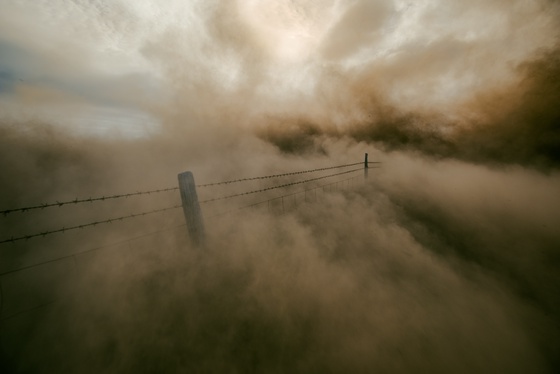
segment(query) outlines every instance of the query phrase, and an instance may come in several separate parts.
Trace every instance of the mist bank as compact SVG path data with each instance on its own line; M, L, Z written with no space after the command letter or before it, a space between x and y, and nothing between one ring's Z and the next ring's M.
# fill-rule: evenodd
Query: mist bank
M9 310L14 295L31 287L35 295L61 295L55 305L2 322L2 363L8 370L38 372L50 370L131 372L203 370L210 372L323 372L327 371L432 372L553 372L558 368L557 353L559 345L558 242L560 176L554 170L546 173L516 165L500 168L454 160L440 160L405 151L386 152L349 139L322 138L322 152L283 152L254 136L230 134L221 146L227 158L200 144L201 137L172 142L165 140L101 141L38 131L35 138L30 133L5 136L4 156L6 201L47 201L78 192L127 191L127 187L160 187L163 182L175 183L175 172L194 166L202 182L325 166L360 160L366 150L372 160L383 161L381 169L370 169L368 183L360 183L349 189L324 193L315 201L299 204L282 214L255 209L214 221L207 217L208 247L204 252L193 249L182 229L124 243L40 270L59 275L51 282L34 283L40 274L25 273L4 280L4 310ZM3 247L3 264L25 264L120 240L183 222L182 214L167 215L49 238L25 241L16 247ZM90 214L113 215L120 209L135 211L158 206L169 201L152 196L147 200L130 200L117 205L48 211L30 221L19 221L7 227L9 217L3 217L3 228L27 230L89 218Z

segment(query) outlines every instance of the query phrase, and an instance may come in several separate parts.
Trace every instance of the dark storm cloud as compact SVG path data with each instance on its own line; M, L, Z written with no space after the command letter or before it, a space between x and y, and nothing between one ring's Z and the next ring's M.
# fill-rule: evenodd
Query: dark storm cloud
M291 119L289 115L276 119L261 135L288 152L293 146L313 144L313 138L325 135L339 137L349 136L359 141L365 141L387 150L408 150L439 158L455 158L479 163L502 164L518 164L541 168L557 168L560 164L560 110L557 104L560 99L560 64L558 48L538 54L530 60L516 67L517 83L508 85L477 94L458 108L459 116L452 119L446 118L439 108L415 112L404 110L387 102L382 93L368 85L371 76L369 72L359 72L350 76L349 88L342 86L342 92L354 99L353 106L358 106L364 115L342 128L332 125L327 117L319 121L310 116L303 115ZM344 113L348 108L338 107L341 101L333 98L335 109ZM337 95L335 90L327 95Z
M560 61L556 49L517 67L521 81L513 87L508 87L492 92L479 95L467 104L463 110L474 114L476 118L457 125L441 119L436 116L424 116L411 113L399 113L389 107L379 120L357 126L353 133L357 139L377 142L389 149L410 149L438 157L450 157L485 163L516 163L530 166L558 168L560 161L560 110L557 103L560 99ZM448 127L449 131L440 131Z

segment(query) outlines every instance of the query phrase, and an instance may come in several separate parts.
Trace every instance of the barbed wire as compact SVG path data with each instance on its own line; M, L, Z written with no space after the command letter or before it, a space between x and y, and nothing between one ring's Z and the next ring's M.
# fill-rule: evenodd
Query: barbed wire
M117 217L99 221L68 227L64 227L60 229L46 231L39 233L17 237L14 237L0 241L0 244L11 243L22 240L27 240L36 237L42 237L56 233L64 233L64 232L78 229L82 229L87 227L114 222L117 221L122 221L126 219L162 212L182 207L182 204L177 205L165 208L148 211L140 213L132 214L125 216Z
M39 233L8 238L0 241L0 244L11 243L22 240L27 240L37 237L43 237L49 235L98 225L156 213L179 208L183 206L180 204L174 206L125 216L117 217L69 227L64 227L60 229L44 231ZM363 170L362 168L342 172L295 182L288 183L256 190L213 198L200 201L200 204L223 200L272 190L311 182ZM132 193L128 194L78 200L78 199L67 202L59 202L51 204L45 204L38 206L10 210L0 211L0 213L6 214L15 211L20 211L43 208L53 206L61 206L67 204L83 202L89 202L145 194L155 193L169 191L178 189L178 187ZM262 177L248 178L244 180L264 179L279 176L293 175L332 169L357 165L362 163L356 163L354 164L342 165L333 167L316 169L298 172L288 173ZM223 184L234 183L234 181L222 182Z
M1 279L3 276L37 267L51 263L57 262L73 258L76 262L76 257L88 253L101 250L121 244L128 243L141 238L158 234L159 233L177 229L186 226L187 223L183 224L158 230L116 242L93 248L73 253L69 255L62 256L57 258L29 265L19 268L6 271L0 273L0 322L17 316L26 313L48 306L57 301L58 300L53 300L46 303L23 310L17 311L17 312L7 316L3 316L4 296L2 283Z
M37 237L42 237L53 234L109 223L171 210L181 208L183 204L179 204L170 207L122 216L59 229L46 231L39 233L1 240L1 244L31 239ZM43 204L21 208L2 210L0 214L6 215L10 213L27 211L65 205L107 200L179 190L179 186L167 188L125 194L97 197L67 201ZM90 252L99 250L119 244L129 242L144 237L185 226L186 224L185 224L148 233L107 245L78 252L57 258L0 273L0 277L35 267L71 258L75 261L77 256ZM214 198L201 201L201 204L238 197L311 182L364 170L359 168L342 172L295 182ZM348 164L302 171L255 177L212 183L196 185L201 188L220 185L225 185L240 182L267 179L322 171L354 166L364 164L361 162ZM282 209L284 209L284 198L294 196L335 184L357 178L353 177L298 192L277 197L237 208L236 211L276 200L282 199ZM0 282L0 322L31 311L48 306L56 301L51 301L33 308L17 312L9 316L3 317L4 298L2 285ZM217 215L219 216L234 212L229 211ZM381 162L370 162L375 165Z
M143 191L131 193L97 197L93 197L80 199L77 198L73 200L60 202L48 203L41 204L37 205L20 208L9 209L0 211L0 214L6 215L10 213L19 212L24 212L39 209L43 209L56 206L60 207L65 205L82 203L115 199L122 198L127 198L133 196L151 194L171 191L178 190L180 187L169 187L171 188L166 188L147 191Z
M31 308L19 311L10 315L3 317L0 318L0 322L6 321L7 320L21 315L27 313L47 307L57 302L59 300L52 300L47 302Z
M64 260L78 256L88 253L101 250L121 244L128 243L135 240L146 237L158 234L159 233L177 229L186 226L186 223L154 231L133 237L114 242L111 243L77 252L45 261L10 270L5 271L0 274L0 278L7 275L29 269L43 265Z
M281 188L287 187L319 180L350 173L363 170L363 168L358 168L360 169L355 169L348 171L343 172L315 178L279 185L251 191L229 195L224 196L200 201L200 204L229 199L232 198L247 195L263 192L276 189Z
M84 198L76 198L72 200L51 202L52 203L45 203L24 207L10 209L0 210L0 214L5 215L12 213L29 211L54 207L61 207L67 205L85 203L132 197L133 196L146 195L179 190L179 187L168 187L159 189L135 192L123 194L118 194L105 196ZM363 164L363 162L335 166L301 171L247 178L196 185L200 188L214 186L231 184L240 182L276 178L293 175L303 174L353 166ZM381 163L379 162L369 162L372 163Z
M293 193L276 197L274 198L261 201L232 209L211 215L206 219L212 219L235 213L239 211L254 207L260 205L276 200L294 196L305 194L310 191L312 191L332 185L352 180L359 177L352 177L348 178L334 182L307 189Z
M245 178L234 180L219 182L197 185L196 187L200 188L221 185L230 184L240 182L258 180L294 175L303 174L334 169L347 167L359 165L363 165L363 162L359 162L357 163L328 167L309 170L293 172L272 175L256 177Z

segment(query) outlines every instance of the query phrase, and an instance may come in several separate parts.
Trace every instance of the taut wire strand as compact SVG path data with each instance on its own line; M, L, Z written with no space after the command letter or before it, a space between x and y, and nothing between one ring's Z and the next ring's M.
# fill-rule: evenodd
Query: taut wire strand
M46 231L39 233L1 240L0 244L9 243L22 240L27 240L35 237L51 235L51 234L64 232L73 230L80 229L101 224L109 223L117 221L121 221L127 219L156 213L170 210L180 208L183 206L180 204L174 206L160 209L118 217L112 218L106 220L98 221L93 222L69 227L64 227L60 229Z
M241 196L263 192L267 191L291 186L306 183L323 179L336 176L350 173L358 171L363 170L363 168L358 168L360 169L355 169L343 172L315 178L305 180L301 181L284 184L246 192L219 197L200 201L201 204L211 202L228 199Z

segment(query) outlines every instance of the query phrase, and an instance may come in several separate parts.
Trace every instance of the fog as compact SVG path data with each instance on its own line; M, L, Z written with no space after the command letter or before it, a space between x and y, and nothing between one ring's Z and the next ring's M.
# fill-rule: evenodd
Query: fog
M369 153L368 178L360 171L294 186L200 204L206 228L206 247L196 249L189 240L181 208L0 244L0 366L2 372L318 372L551 373L559 371L560 156L559 5L557 1L388 1L317 1L265 3L247 0L227 1L156 2L6 1L0 16L0 210L177 187L177 173L193 171L197 185L358 163ZM179 191L171 191L7 213L0 216L0 241L180 205ZM336 174L349 168L197 188L200 201Z

